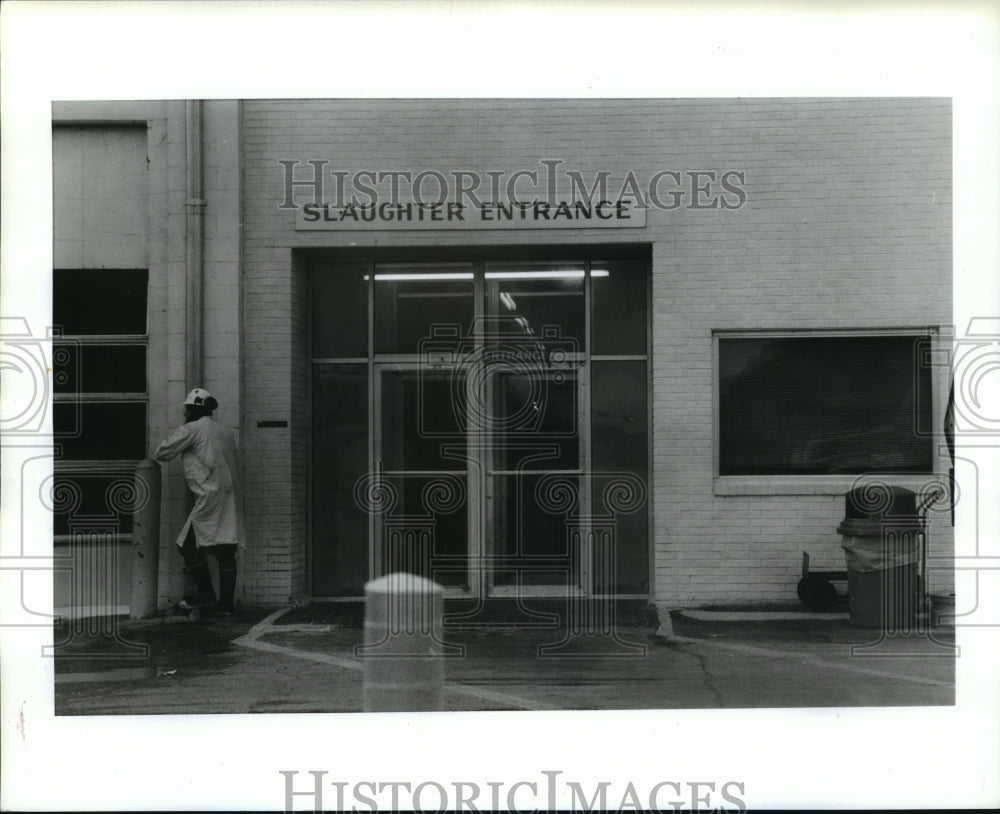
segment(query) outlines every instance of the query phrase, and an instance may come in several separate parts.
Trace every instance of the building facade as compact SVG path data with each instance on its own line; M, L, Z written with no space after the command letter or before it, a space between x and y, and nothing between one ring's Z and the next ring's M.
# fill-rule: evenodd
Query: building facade
M81 419L78 448L64 450L57 468L66 482L127 469L179 421L184 393L197 384L217 395L220 419L238 429L244 454L247 539L242 559L241 602L278 605L300 597L351 599L375 576L398 569L425 572L455 597L629 596L663 607L794 601L803 550L818 568L843 568L837 528L849 488L899 484L923 493L946 479L950 463L941 432L948 396L948 369L932 361L947 342L951 323L951 106L947 99L368 100L63 103L54 107L55 241L54 320L67 338L117 374L82 382L91 365L80 350L81 383L56 398ZM162 604L183 590L180 559L170 544L186 513L183 477L172 465L164 481L159 584ZM953 544L948 512L931 511L927 537L935 553L947 556ZM115 308L80 308L95 290Z

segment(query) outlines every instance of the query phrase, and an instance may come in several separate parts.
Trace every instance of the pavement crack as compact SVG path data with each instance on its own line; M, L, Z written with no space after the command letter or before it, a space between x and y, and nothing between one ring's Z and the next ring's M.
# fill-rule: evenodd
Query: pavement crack
M706 665L704 656L696 652L685 649L684 645L676 641L665 641L665 646L672 651L695 658L703 675L703 685L710 691L716 702L716 706L724 709L726 705L720 692L713 682L713 678Z

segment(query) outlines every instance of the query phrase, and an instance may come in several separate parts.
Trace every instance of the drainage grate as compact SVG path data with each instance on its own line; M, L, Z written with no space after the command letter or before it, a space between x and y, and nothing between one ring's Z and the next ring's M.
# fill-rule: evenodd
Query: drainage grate
M334 603L312 602L304 606L293 608L276 619L272 624L279 625L291 625L308 624L325 625L344 628L360 628L363 622L364 612L364 606L362 602Z

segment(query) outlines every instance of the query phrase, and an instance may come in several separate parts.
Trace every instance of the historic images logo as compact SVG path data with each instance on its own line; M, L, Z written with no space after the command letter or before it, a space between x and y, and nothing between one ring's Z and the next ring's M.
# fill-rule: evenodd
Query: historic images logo
M283 770L285 811L301 810L311 800L315 811L328 810L366 812L410 810L425 811L527 811L552 810L577 811L729 811L742 812L747 810L744 781L684 781L666 780L647 786L629 781L625 786L605 780L582 782L563 779L561 770L541 770L545 778L524 779L513 782L497 781L477 782L473 781L442 783L435 781L420 782L363 780L353 782L327 779L327 770L313 770L306 773L312 777L295 781L299 771Z
M430 168L417 171L362 169L351 172L331 169L326 159L280 159L283 196L278 208L296 210L298 229L364 228L365 224L405 228L644 227L647 209L732 210L742 208L747 199L745 171L712 169L694 170L662 169L644 177L631 170L623 174L608 170L591 171L586 179L580 170L560 170L562 159L543 159L539 163L544 169L490 170L455 169L445 172Z

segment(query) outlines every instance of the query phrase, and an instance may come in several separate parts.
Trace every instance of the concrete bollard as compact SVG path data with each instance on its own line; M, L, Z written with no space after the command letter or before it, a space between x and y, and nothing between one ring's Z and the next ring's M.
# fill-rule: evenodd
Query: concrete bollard
M153 460L147 459L137 464L135 472L135 502L133 517L130 618L139 619L151 617L157 612L161 478L160 466Z
M356 650L364 660L364 710L372 712L441 710L442 706L443 668L443 596L441 587L428 579L409 573L393 573L365 584L364 644Z

